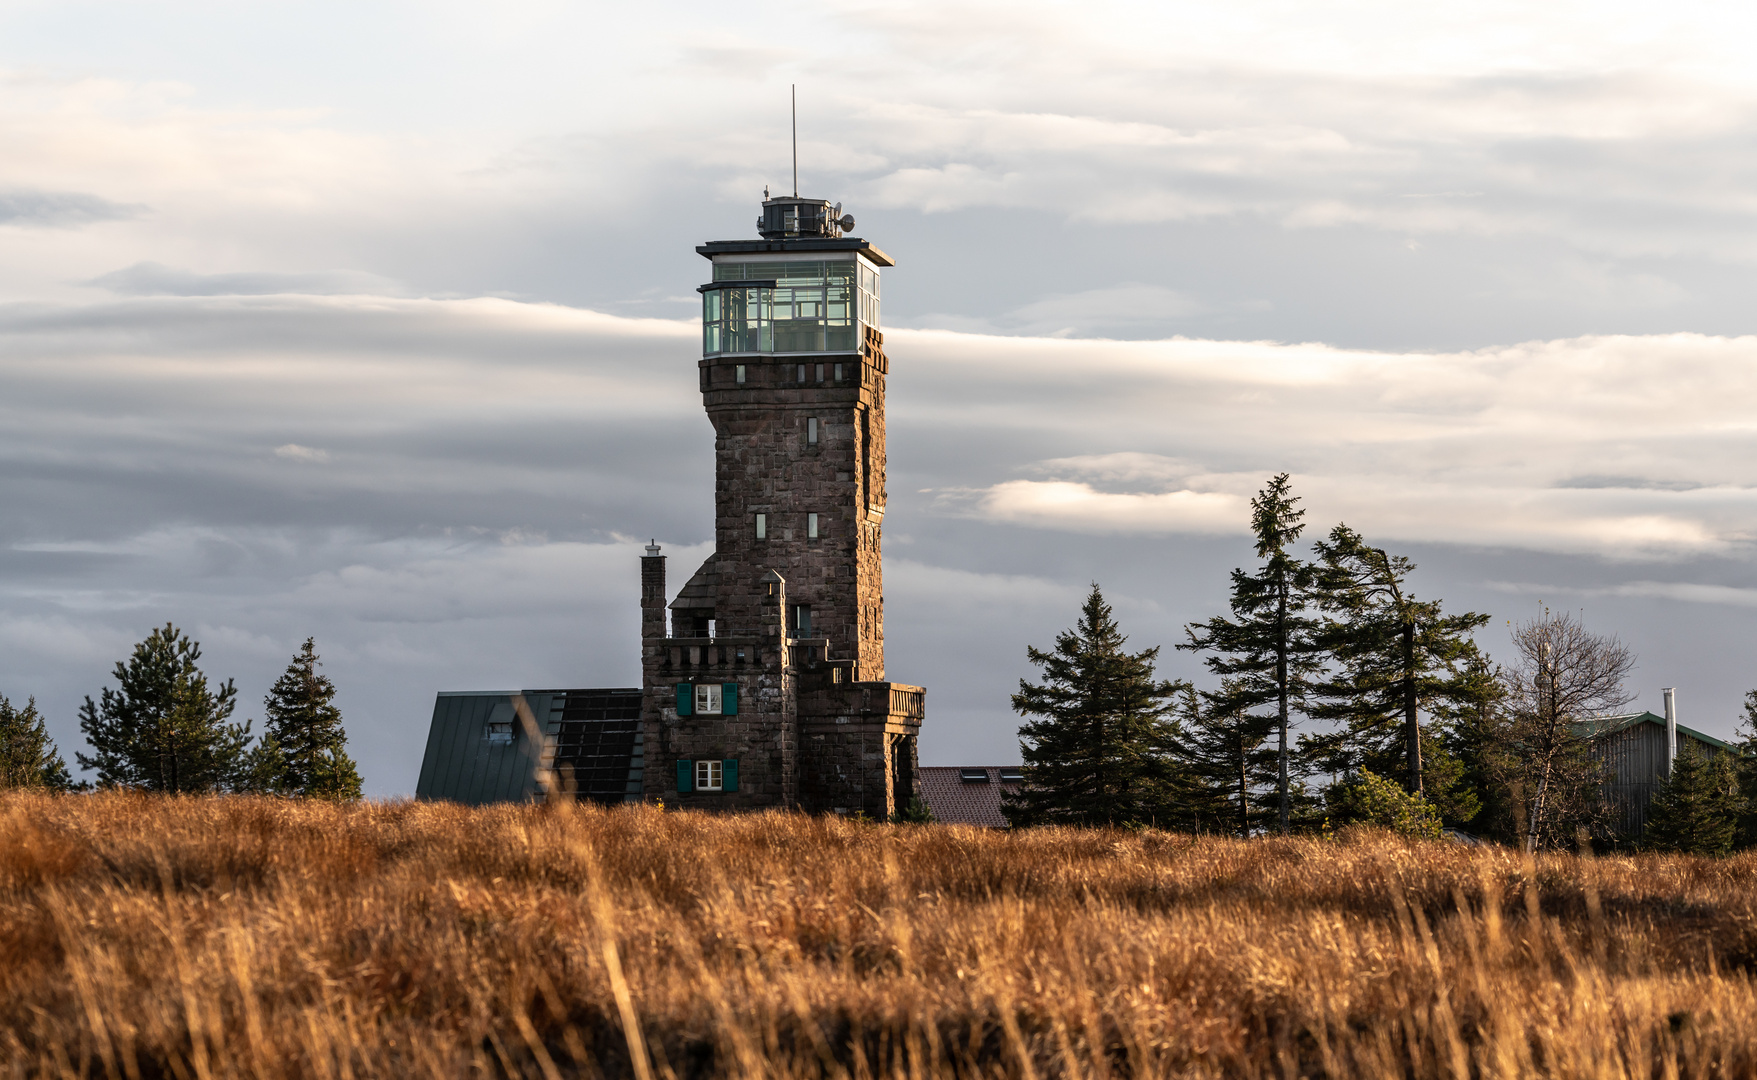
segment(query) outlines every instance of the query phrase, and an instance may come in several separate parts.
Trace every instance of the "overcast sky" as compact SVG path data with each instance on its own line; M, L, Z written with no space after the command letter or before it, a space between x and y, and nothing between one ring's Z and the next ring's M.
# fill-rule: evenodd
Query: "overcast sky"
M210 675L236 678L247 717L305 636L316 635L372 794L412 791L435 690L632 684L638 680L638 546L656 536L680 585L711 539L711 433L696 394L698 242L751 236L763 186L790 188L787 91L799 84L801 193L840 202L898 263L883 279L891 394L886 562L889 676L929 686L924 763L1018 761L1008 695L1098 580L1137 646L1164 645L1163 672L1203 679L1180 627L1224 610L1227 570L1250 562L1246 501L1271 473L1291 471L1315 535L1342 521L1418 561L1417 594L1494 615L1481 643L1505 659L1507 623L1562 607L1635 646L1640 706L1676 684L1684 723L1724 737L1757 676L1757 349L1750 298L1757 293L1757 12L1734 4L1420 6L1403 3L708 5L372 4L9 4L0 9L0 694L37 698L71 760L78 704L152 627L172 620L202 641Z

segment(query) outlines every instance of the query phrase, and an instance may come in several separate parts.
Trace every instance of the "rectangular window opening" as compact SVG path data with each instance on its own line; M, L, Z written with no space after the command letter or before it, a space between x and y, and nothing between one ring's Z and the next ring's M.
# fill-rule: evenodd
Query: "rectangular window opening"
M746 381L746 365L735 365L735 380L736 384L743 385Z
M796 381L801 384L807 382L806 365L801 364L797 366Z
M816 365L815 374L816 381L820 383L824 381L825 377L825 365L820 363Z
M694 712L698 715L718 715L722 713L723 690L722 685L717 683L702 683L695 686Z
M487 738L490 743L511 743L513 739L513 724L509 721L504 722L492 722L488 725Z
M721 760L709 759L703 759L695 761L695 789L699 791L721 791L723 787L723 764Z
M759 540L764 540L767 538L766 533L766 514L759 513L755 515L755 537Z
M808 538L816 539L820 536L819 527L819 515L816 513L811 513L807 515L808 519Z
M810 637L812 632L811 605L801 604L794 607L794 628L796 637Z
M808 445L816 445L819 441L819 422L818 418L808 418L807 425L807 439Z
M834 381L840 383L844 378L844 364L834 364Z

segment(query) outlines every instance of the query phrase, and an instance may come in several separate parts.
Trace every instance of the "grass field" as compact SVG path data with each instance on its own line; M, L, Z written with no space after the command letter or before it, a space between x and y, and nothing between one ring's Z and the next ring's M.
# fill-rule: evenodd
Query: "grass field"
M1659 857L1584 859L1401 841L1382 835L1244 842L1153 833L1043 830L1009 835L945 826L888 827L783 815L716 818L639 808L468 808L407 803L336 806L262 800L12 796L0 800L0 1066L14 1074L139 1077L700 1076L1757 1076L1757 861Z

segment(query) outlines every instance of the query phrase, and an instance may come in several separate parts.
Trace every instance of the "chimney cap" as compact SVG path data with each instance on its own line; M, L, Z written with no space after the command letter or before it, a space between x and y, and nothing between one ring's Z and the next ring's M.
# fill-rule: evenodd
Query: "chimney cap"
M656 543L656 538L650 540L645 549L647 557L658 557L662 547Z

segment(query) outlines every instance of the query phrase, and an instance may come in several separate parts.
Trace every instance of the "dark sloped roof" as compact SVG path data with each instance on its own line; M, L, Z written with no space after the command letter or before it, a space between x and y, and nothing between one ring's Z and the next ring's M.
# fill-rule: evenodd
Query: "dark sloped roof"
M1664 729L1666 723L1665 718L1650 711L1609 715L1574 723L1572 727L1577 735L1589 738L1613 733L1641 723L1653 723ZM1729 749L1729 744L1724 741L1697 731L1682 724L1677 724L1678 735L1695 739L1709 746L1719 749Z
M927 766L919 769L923 798L936 820L944 823L1006 828L1007 822L1001 811L1002 794L1017 793L1018 782L1001 782L1000 777L1003 767L1013 774L1018 767L984 766ZM967 773L973 776L979 771L987 780L979 782L961 778Z

